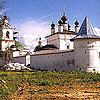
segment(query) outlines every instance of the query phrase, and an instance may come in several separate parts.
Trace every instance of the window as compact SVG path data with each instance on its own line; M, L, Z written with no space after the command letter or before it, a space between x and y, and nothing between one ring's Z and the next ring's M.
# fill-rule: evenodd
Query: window
M69 49L69 45L67 45L67 49Z
M8 30L6 33L6 38L9 38L9 34L10 34Z

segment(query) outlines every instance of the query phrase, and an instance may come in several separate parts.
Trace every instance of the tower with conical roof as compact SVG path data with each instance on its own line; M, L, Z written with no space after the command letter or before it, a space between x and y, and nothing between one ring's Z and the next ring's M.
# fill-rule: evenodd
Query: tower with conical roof
M86 16L80 28L79 32L78 32L76 37L74 39L74 47L75 53L74 51L75 55L75 66L79 69L84 71L93 72L93 71L100 72L100 34L97 34L94 29L92 25L87 17Z

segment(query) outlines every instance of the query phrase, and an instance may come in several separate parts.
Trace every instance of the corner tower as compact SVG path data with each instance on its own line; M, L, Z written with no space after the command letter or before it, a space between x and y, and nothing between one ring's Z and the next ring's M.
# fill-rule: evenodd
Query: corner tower
M95 72L93 71L97 72L100 72L100 34L97 34L94 29L92 25L91 25L89 20L86 16L85 18L76 37L75 38L74 42L75 52L75 63L76 69L78 69L89 72Z

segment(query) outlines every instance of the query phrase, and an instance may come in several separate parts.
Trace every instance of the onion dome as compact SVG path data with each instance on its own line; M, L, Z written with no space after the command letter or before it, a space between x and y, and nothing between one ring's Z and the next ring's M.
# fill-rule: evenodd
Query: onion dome
M67 21L67 17L66 16L62 16L61 19L63 21Z
M75 24L76 28L77 27L79 26L79 22L76 20L74 24Z
M8 18L7 16L3 16L2 20L3 24L4 26L4 24L8 24L9 19Z
M58 22L59 25L63 24L63 23L60 19Z
M54 29L55 28L55 24L53 22L51 25L51 29Z
M3 20L4 19L8 20L8 17L7 16L3 16Z
M61 19L63 23L64 25L67 20L67 17L65 16L65 12L64 14L61 18Z
M3 18L3 22L5 20L9 21L9 20L8 16L3 16L2 20Z

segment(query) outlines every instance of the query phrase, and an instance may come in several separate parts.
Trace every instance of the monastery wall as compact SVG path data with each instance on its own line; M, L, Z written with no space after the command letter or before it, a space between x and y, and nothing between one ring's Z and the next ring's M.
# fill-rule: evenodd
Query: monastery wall
M26 64L26 57L24 56L17 56L19 57L14 57L12 62L15 63Z
M30 64L33 69L42 70L57 71L66 71L75 70L74 63L75 65L73 50L71 51L64 51L60 52L62 51L59 52L47 53L48 52L41 54L42 53L38 54L31 55L30 61L31 59L30 63L31 62Z
M0 57L0 65L3 65L5 63L3 57Z
M75 48L75 65L77 68L77 69L89 72L95 72L93 71L98 72L100 72L100 40L98 39L77 39L79 40L75 40L74 44Z

